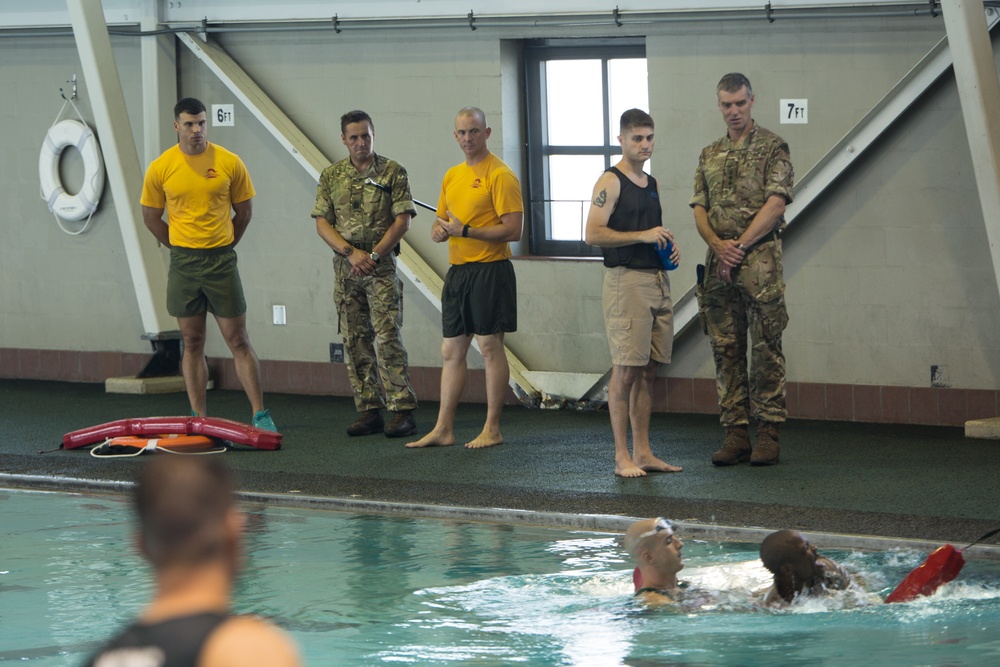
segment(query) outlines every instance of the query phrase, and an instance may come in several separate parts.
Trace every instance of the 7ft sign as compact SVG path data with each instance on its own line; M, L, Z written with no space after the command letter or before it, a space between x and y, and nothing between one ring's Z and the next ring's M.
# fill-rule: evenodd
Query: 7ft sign
M808 99L781 99L779 105L779 116L781 124L808 124Z

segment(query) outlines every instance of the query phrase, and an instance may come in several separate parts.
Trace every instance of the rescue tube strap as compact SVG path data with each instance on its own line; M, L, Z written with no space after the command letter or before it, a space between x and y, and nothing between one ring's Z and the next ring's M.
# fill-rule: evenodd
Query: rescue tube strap
M980 543L989 538L1000 533L1000 528L997 528L984 534L968 545L961 550L963 551L970 548L975 545Z

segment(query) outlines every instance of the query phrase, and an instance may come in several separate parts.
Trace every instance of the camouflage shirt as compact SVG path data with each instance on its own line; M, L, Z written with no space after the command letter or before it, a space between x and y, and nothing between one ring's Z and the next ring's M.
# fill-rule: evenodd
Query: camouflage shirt
M787 144L779 136L755 123L743 141L738 144L730 140L728 134L705 148L701 153L694 181L694 194L688 204L693 207L699 205L707 210L709 222L720 239L736 239L743 233L769 197L776 194L784 197L788 203L792 201L793 171ZM785 224L783 217L775 229L783 229Z
M416 212L413 204L406 170L397 162L376 154L370 166L365 171L358 171L348 158L328 166L321 174L315 204L311 214L313 218L323 217L331 223L344 239L363 250L371 250L392 224L396 216L405 213L415 216ZM367 183L369 178L379 185Z

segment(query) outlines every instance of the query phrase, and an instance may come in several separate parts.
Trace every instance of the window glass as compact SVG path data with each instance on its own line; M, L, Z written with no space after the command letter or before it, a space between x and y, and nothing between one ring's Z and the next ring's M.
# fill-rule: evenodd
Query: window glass
M599 146L603 144L602 136L604 131L603 92L602 83L603 77L601 60L550 60L545 63L546 75L546 96L548 145L576 145Z
M645 48L642 38L535 40L526 44L525 52L528 177L526 191L528 199L529 247L533 255L600 256L601 250L584 244L585 226L593 187L601 172L620 159L621 149L617 139L621 113L630 108L650 109Z
M552 240L567 241L581 241L584 237L584 229L593 187L605 167L605 156L584 156L554 155L549 157L550 228L549 235Z
M608 81L610 116L611 120L609 142L615 145L619 132L619 121L622 113L629 109L636 108L649 111L647 70L645 58L631 58L629 59L613 59L608 61Z

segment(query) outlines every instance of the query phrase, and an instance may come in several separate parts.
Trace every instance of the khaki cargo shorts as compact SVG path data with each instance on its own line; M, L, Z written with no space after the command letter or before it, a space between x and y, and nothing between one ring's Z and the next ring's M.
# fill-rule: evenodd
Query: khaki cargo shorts
M607 268L604 278L602 296L606 329L613 364L623 366L645 366L651 359L661 363L669 363L671 358L674 327L672 301L667 271L652 269L631 269L624 267Z

